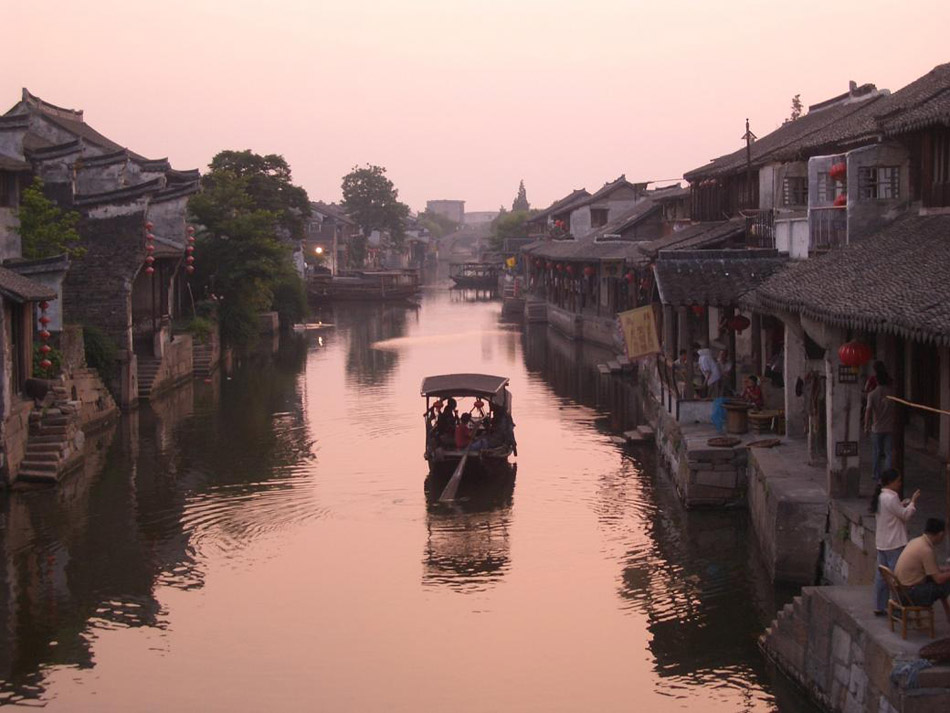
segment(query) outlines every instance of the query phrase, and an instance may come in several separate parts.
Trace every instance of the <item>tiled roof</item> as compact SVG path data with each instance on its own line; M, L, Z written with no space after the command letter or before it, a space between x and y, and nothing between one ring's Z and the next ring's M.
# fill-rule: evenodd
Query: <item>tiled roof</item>
M786 259L778 257L774 250L728 250L706 251L663 252L654 265L657 286L662 304L675 306L710 305L725 307L737 305L743 295L751 291L766 278L782 269L787 263Z
M823 147L828 144L829 136L836 136L839 140L850 131L864 131L866 127L864 121L870 115L873 105L881 100L881 95L873 95L818 109L813 109L795 121L788 121L775 130L753 142L751 148L751 163L753 168L774 160L790 160L803 157L819 146ZM745 167L747 162L746 147L742 147L731 153L714 159L708 164L688 172L683 176L689 181L731 173Z
M821 256L798 263L784 272L769 279L756 290L752 299L763 308L797 313L827 323L863 330L898 334L913 339L950 345L950 215L920 216L912 215L897 220L878 234Z
M555 201L547 208L530 217L527 222L531 223L538 222L546 222L547 218L553 215L558 214L572 207L576 204L581 205L591 194L583 188L581 189L575 189L572 193L565 197Z
M878 124L881 131L888 136L937 125L950 126L950 62L936 67L930 72L889 97L884 107L885 111L878 115Z
M31 167L29 163L16 158L0 154L0 170L17 172L30 171Z
M54 290L36 281L32 280L4 267L0 267L0 295L8 299L21 303L55 299L57 295Z
M628 262L643 263L649 261L639 248L640 243L625 241L617 241L595 242L591 240L556 240L554 241L537 241L522 248L522 252L535 257L557 260L578 261L577 262L622 259Z
M357 224L346 213L342 207L334 204L329 204L318 201L311 201L310 205L313 212L321 213L334 218L342 222L352 225Z
M641 244L642 252L654 258L660 250L678 250L721 247L745 232L745 220L741 218L735 218L729 221L707 222L697 223L689 226L660 239Z

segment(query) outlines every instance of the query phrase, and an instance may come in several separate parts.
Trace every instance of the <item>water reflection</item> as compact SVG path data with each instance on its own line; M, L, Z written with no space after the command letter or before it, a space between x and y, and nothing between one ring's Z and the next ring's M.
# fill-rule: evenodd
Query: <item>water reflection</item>
M118 423L86 439L84 468L54 488L10 494L0 500L3 527L0 536L0 704L45 699L45 670L57 666L88 668L95 664L94 645L101 631L137 627L166 628L166 615L154 592L159 585L185 590L202 587L209 551L230 553L295 521L320 515L309 488L301 488L304 465L314 457L302 412L297 376L306 355L306 343L289 341L273 358L258 354L237 365L233 383L219 373L205 383L190 383L121 418Z
M512 505L517 464L502 464L489 471L463 476L456 501L448 504L439 502L439 497L450 476L429 475L424 486L427 504L427 537L424 561L423 584L442 586L462 592L482 590L495 582L508 571L510 564L510 545L509 534L512 521Z
M399 356L395 351L383 351L370 349L374 343L403 336L406 332L408 322L419 319L416 306L406 303L364 302L338 304L334 306L333 320L339 333L345 334L347 342L346 374L358 386L377 386L386 382L398 364Z

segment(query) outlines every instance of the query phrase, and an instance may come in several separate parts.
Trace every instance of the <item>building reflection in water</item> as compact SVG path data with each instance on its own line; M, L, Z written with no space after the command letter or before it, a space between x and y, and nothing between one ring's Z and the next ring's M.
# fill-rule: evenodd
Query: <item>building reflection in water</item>
M429 475L424 484L427 503L427 536L424 559L423 584L433 586L439 586L466 592L484 589L503 577L510 567L510 548L509 533L512 520L513 493L518 464L507 464L485 472L477 471L463 475L456 502L440 504L439 497L450 477Z
M398 362L399 355L397 351L371 349L374 343L405 336L409 321L418 319L417 306L408 303L364 302L340 303L333 306L333 321L337 333L347 339L346 374L358 386L378 386L389 380Z
M206 382L190 382L121 417L116 423L87 437L83 467L54 488L9 493L0 502L0 705L42 700L45 694L44 669L50 666L93 667L93 644L101 630L128 627L165 627L164 613L156 596L156 586L190 589L203 586L203 549L230 552L292 522L319 515L321 509L304 483L306 465L313 457L297 378L307 354L306 340L287 340L273 357L268 347L243 359L235 366L235 389L219 371Z

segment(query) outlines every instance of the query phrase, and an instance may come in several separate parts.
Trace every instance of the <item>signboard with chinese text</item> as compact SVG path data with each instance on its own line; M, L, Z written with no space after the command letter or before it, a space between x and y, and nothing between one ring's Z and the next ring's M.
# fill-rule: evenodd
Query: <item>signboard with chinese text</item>
M632 360L659 353L661 349L657 333L655 315L652 305L621 312L618 316L628 357Z

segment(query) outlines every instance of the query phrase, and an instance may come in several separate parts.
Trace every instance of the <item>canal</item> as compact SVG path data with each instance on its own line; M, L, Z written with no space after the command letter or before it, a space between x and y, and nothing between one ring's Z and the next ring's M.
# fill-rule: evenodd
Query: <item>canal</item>
M756 638L791 593L775 591L759 564L744 512L684 512L648 448L630 451L610 436L637 423L638 407L632 381L601 377L594 366L605 355L547 330L503 323L499 303L431 288L417 306L341 305L318 316L331 326L265 346L226 375L188 385L89 439L86 467L56 489L3 495L0 576L0 704L43 705L49 711L282 710L357 711L809 711L788 684L771 673L756 649ZM519 448L515 469L488 489L468 484L466 501L453 506L426 503L421 381L427 374L469 371L509 375Z

